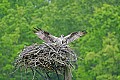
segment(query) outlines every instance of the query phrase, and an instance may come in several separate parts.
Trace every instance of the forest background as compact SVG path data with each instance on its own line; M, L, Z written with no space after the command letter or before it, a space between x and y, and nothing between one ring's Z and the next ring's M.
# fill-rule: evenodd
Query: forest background
M62 34L67 35L72 32L86 30L87 34L83 37L77 40L70 44L70 45L77 55L78 56L78 60L77 62L78 66L74 69L72 70L73 76L73 80L120 80L120 0L0 0L0 80L21 80L21 76L23 80L32 80L32 73L30 72L26 73L22 72L19 71L21 70L16 71L13 75L9 75L13 70L14 68L13 63L15 59L18 55L20 51L24 48L25 45L28 46L34 43L37 43L42 44L43 41L38 38L33 32L33 27L37 27L41 28L46 31L47 31L56 36L60 36ZM54 74L50 76L54 79L52 80L57 80L56 75ZM40 80L44 80L39 75L37 75L39 79ZM35 78L35 80L39 80L38 79ZM22 73L23 75L20 74Z

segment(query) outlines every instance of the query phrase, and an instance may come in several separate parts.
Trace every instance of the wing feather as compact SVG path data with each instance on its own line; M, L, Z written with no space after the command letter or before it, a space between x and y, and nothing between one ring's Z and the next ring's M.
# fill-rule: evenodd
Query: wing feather
M82 32L78 31L80 32L74 32L66 36L65 37L67 44L74 41L75 40L81 37L82 35L83 37L86 33L86 31L80 31Z
M57 37L54 36L45 31L44 31L39 28L34 28L34 32L38 37L46 42L55 42L55 41Z

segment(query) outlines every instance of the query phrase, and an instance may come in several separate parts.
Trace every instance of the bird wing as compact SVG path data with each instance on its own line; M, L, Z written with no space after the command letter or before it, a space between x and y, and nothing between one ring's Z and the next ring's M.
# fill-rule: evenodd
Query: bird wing
M54 41L58 38L54 36L45 31L44 31L39 28L34 28L34 32L38 37L46 42L56 42Z
M77 32L74 32L64 37L66 40L67 44L73 41L86 34L86 31L81 31Z

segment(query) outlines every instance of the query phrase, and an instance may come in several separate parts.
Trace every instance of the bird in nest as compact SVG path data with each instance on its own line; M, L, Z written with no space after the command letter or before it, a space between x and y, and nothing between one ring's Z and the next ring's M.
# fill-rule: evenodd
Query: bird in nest
M66 36L62 35L59 37L54 36L47 32L42 30L43 29L38 28L34 28L34 33L41 39L47 43L56 43L58 45L65 44L66 45L72 42L80 37L84 36L87 32L85 31L72 32L72 33Z

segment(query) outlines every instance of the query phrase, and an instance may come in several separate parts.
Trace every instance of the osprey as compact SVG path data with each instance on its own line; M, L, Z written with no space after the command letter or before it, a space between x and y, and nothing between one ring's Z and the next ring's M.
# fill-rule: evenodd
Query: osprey
M68 44L73 41L86 34L86 31L82 31L74 32L66 36L62 35L60 37L56 37L47 32L42 30L39 28L33 28L35 29L34 32L38 37L47 43L55 43L60 45L63 44Z

